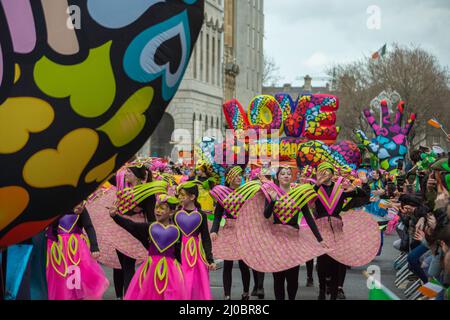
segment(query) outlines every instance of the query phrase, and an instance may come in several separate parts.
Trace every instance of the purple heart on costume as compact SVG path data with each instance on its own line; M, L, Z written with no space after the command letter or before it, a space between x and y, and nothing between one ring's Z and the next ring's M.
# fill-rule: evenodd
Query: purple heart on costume
M150 227L150 236L154 243L157 248L161 253L165 251L178 241L179 237L179 230L175 225L164 226L159 223L153 223Z
M67 214L65 215L59 219L59 228L68 233L70 233L75 226L78 221L79 217L77 214Z
M175 221L178 226L182 232L185 236L189 236L193 234L200 226L202 224L202 220L203 220L202 216L198 211L194 211L190 213L188 213L185 211L179 211L175 216Z

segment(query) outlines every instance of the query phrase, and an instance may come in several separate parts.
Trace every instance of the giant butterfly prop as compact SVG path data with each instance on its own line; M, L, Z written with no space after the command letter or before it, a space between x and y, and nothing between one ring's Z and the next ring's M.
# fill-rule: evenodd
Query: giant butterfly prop
M0 0L0 247L4 247L27 239L46 227L57 217L83 200L124 163L136 153L152 133L177 90L184 74L203 22L204 0L141 0L137 1L117 0ZM69 14L72 10L79 12L80 28L71 28Z

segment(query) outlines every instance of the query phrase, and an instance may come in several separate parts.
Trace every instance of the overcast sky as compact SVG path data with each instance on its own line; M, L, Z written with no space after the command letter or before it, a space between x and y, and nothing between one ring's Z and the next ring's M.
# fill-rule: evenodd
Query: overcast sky
M280 68L281 84L288 83L303 84L303 80L295 80L307 74L318 77L325 75L325 69L335 63L350 62L370 55L382 47L385 43L390 44L394 42L405 45L412 44L418 45L436 55L442 65L450 66L450 0L265 0L265 52L272 57ZM367 13L370 6L377 6L380 10L380 29L370 29L367 25L369 19L376 24L376 14Z

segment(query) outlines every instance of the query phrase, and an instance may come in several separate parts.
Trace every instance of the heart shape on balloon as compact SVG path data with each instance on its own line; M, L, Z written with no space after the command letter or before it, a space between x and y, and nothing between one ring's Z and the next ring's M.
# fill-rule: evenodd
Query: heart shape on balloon
M180 230L176 226L172 225L165 226L160 223L156 222L149 227L149 234L151 239L160 253L164 252L174 245L179 239L180 235Z
M176 224L180 229L183 234L187 237L191 236L201 225L203 221L203 218L201 214L197 211L193 211L189 213L183 210L177 212L174 218Z
M0 180L4 188L19 188L30 197L26 207L17 201L17 208L8 207L8 219L4 219L0 225L0 247L5 247L29 239L61 214L70 210L95 191L100 184L138 152L151 136L180 85L202 26L204 17L204 0L185 0L181 1L153 0L126 1L118 0L78 0L75 6L68 6L74 2L66 0L57 1L6 0L0 2L1 30L0 43L0 166L8 169L0 171ZM74 29L67 27L68 11L71 16ZM77 14L81 17L80 26L76 26Z

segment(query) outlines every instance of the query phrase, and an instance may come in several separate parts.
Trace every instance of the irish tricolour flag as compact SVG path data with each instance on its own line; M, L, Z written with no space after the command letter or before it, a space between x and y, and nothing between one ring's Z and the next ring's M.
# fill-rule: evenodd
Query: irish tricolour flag
M401 300L398 296L391 291L380 282L366 272L362 272L368 279L368 283L371 283L371 288L369 288L369 300Z
M386 53L387 46L386 44L376 52L372 54L372 60L377 60L384 56Z

